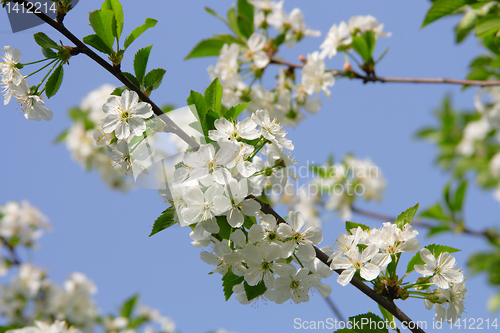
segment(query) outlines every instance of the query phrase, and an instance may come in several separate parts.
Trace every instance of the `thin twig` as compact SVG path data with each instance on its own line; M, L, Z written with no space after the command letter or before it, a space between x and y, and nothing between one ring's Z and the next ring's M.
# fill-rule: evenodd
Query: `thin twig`
M479 237L484 237L491 241L500 243L500 235L496 232L489 229L483 231L473 230L468 228L463 225L456 229L461 231L459 232L469 235ZM352 212L361 215L388 222L393 222L397 219L395 217L370 211L364 210L354 206L351 207ZM431 228L436 226L434 224L418 220L412 220L412 225L427 228Z
M81 53L85 54L114 76L128 88L137 93L141 101L148 103L152 106L153 112L165 122L165 132L169 132L177 135L190 146L196 149L200 145L173 122L148 96L131 82L123 73L118 66L114 66L95 53L67 29L66 28L63 23L56 22L41 11L35 11L34 14L52 27L58 31L76 45L76 49L72 50L72 56ZM28 2L24 0L13 0L11 1L24 6Z
M359 290L373 300L379 304L392 314L404 325L410 329L413 333L424 333L424 331L401 310L396 306L394 302L385 298L376 292L356 277L353 277L350 283ZM248 195L246 199L252 199L259 203L261 207L261 211L266 214L270 214L275 217L278 223L287 223L271 206L252 195ZM330 267L329 256L314 246L317 258L326 265ZM334 271L339 275L344 271L340 269Z
M364 83L369 82L380 82L384 83L388 82L407 83L442 83L481 86L495 86L500 85L500 81L489 81L471 80L467 80L444 78L403 78L391 77L367 76L361 75L353 71L348 72L336 70L329 70L335 76L348 77L356 79L361 79ZM272 57L270 63L273 64L278 64L287 66L290 68L303 68L304 64L293 63Z
M16 266L21 264L21 261L15 250L13 246L12 246L2 237L0 237L0 243L3 243L4 245L7 249L10 254L10 264L15 265L17 265Z
M345 318L343 317L338 308L334 303L330 296L327 296L325 299L326 302L332 311L336 316L339 321L346 322Z

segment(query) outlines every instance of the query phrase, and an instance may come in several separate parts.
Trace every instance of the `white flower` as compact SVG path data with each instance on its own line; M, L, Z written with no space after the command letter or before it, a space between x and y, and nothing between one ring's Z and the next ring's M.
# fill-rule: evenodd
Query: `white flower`
M253 286L257 285L260 281L263 281L268 289L272 289L275 280L274 275L277 272L283 270L282 265L274 262L282 256L282 250L280 245L272 243L266 246L262 246L248 245L242 250L248 269L244 276L245 280L249 285Z
M266 52L263 50L266 43L266 37L262 35L257 33L253 33L249 38L247 42L248 49L245 55L248 60L253 61L256 67L260 69L264 68L270 63L270 59Z
M246 178L251 177L257 170L254 163L245 160L252 154L254 150L254 146L241 142L235 143L240 146L240 150L238 154L234 160L227 165L228 169L232 169L235 165L240 175Z
M217 154L213 145L209 144L200 146L199 150L195 152L189 152L185 154L183 160L186 165L192 168L189 174L190 179L200 179L204 185L210 185L212 179L219 184L226 184L232 177L226 166L238 156L240 148L237 144L226 142L219 142L220 148ZM212 178L206 179L210 174Z
M377 254L379 250L377 246L372 244L362 251L361 256L357 247L354 247L349 251L344 254L348 257L344 257L338 254L334 254L330 266L333 269L345 269L338 278L337 282L343 286L347 285L352 279L356 271L359 270L362 278L368 281L375 279L379 275L380 271L379 266L368 262L371 259Z
M228 89L237 87L237 86L242 80L238 72L239 68L238 59L239 52L239 48L238 44L224 44L220 52L215 68L211 65L208 69L208 72L212 80L217 77L224 89L224 93Z
M464 279L463 274L458 270L454 268L456 259L447 252L440 253L437 259L435 257L427 248L422 248L419 252L422 259L427 265L415 265L415 270L424 276L432 276L431 280L438 288L448 289L451 283L461 283Z
M339 25L333 24L328 33L323 43L321 44L320 49L322 49L320 56L321 58L325 58L327 56L330 58L337 54L338 47L350 45L352 42L352 38L350 35L349 29L346 23L343 20Z
M89 110L89 117L95 124L99 124L106 115L103 111L103 106L114 90L116 86L109 84L105 84L89 92L82 100L80 104L81 110Z
M52 119L53 114L52 111L45 107L43 101L40 96L31 94L30 88L26 80L22 79L19 85L15 85L11 82L9 84L12 94L18 101L22 106L23 111L26 119L31 120L39 121L43 119L47 121Z
M13 48L9 46L6 46L3 48L4 54L2 58L4 60L0 64L1 83L3 84L11 82L15 85L19 85L23 77L20 71L17 67L21 58L21 52L15 47Z
M257 125L261 127L260 131L262 136L268 140L277 144L279 148L283 147L290 150L295 149L291 141L291 140L285 138L286 134L283 130L281 125L274 119L271 121L269 114L266 110L259 110L252 114L252 118Z
M258 125L250 118L247 118L242 121L238 121L235 123L231 122L224 118L219 119L215 120L214 125L217 130L209 130L209 138L215 141L219 141L236 142L239 138L250 140L260 137L260 133L254 128Z
M306 92L310 95L315 94L319 94L320 91L323 91L328 98L331 94L327 87L333 86L334 82L334 78L332 72L325 72L325 65L324 61L320 56L318 51L307 55L307 62L304 66L302 72L302 84Z
M272 11L277 9L281 9L283 4L283 1L276 2L271 0L250 0L249 2L257 9L264 11Z
M187 207L181 209L180 224L182 226L193 224L201 221L205 230L211 233L218 233L219 229L214 217L228 210L230 206L230 199L222 200L223 191L222 185L214 184L203 193L199 187L193 186L187 189L184 193L184 199L187 205Z
M259 203L251 199L245 199L249 193L248 183L247 179L243 179L238 183L235 179L231 179L225 187L226 196L218 197L214 198L214 201L218 202L218 200L227 200L228 197L230 201L230 208L224 213L227 217L227 221L232 227L237 228L241 227L244 222L244 215L251 216L256 216L260 209ZM225 202L220 204L222 207L228 204Z
M309 29L304 22L304 16L299 8L295 8L289 13L288 18L285 11L281 9L273 11L267 18L267 22L275 27L276 30L281 33L285 28L288 28L285 38L286 44L288 47L292 47L305 36L310 36L317 37L321 35L320 31Z
M111 96L103 107L103 110L107 115L102 121L101 125L104 133L110 133L114 131L116 136L120 140L129 140L134 136L140 136L146 129L146 122L143 120L150 117L154 114L150 104L143 102L139 102L139 98L136 92L127 90L124 90L121 97Z
M464 299L466 290L464 281L460 283L454 283L450 285L450 288L446 289L439 288L431 293L425 301L426 308L430 310L434 304L435 308L437 321L451 321L452 325L460 317L464 310Z
M215 273L216 272L222 275L226 274L230 265L224 260L224 256L233 253L233 251L226 242L218 242L214 247L215 254L204 251L200 253L200 257L206 264L218 266L211 272Z
M263 88L260 84L254 84L252 88L250 95L253 101L253 102L248 109L253 111L256 110L265 110L269 112L272 116L280 117L284 117L290 108L290 93L288 93L288 97L284 94L277 95L275 91L267 90Z
M321 229L317 227L306 226L302 213L298 212L290 211L288 215L288 223L282 223L278 226L277 233L281 238L290 239L282 245L285 258L289 257L294 251L296 246L298 246L297 255L300 260L308 261L313 259L316 254L313 245L317 245L321 242L323 238Z
M250 229L248 235L248 244L254 244L260 242L259 244L266 245L278 241L279 237L277 233L277 227L278 227L276 219L273 215L268 214L260 215L260 224L254 224Z
M365 16L356 16L352 17L348 20L349 28L352 31L358 30L362 32L373 31L377 35L383 37L390 37L392 33L385 33L382 31L384 25L378 23L377 19L370 15Z
M265 295L267 297L278 304L281 304L291 298L295 304L309 301L309 289L319 284L320 278L314 274L309 275L309 270L306 268L300 268L295 273L295 269L293 266L289 266L290 268L281 274L280 277L275 280L273 290L268 290Z
M462 155L469 156L473 155L475 151L474 144L476 141L483 140L491 129L492 129L490 124L487 119L484 117L479 120L468 122L464 130L462 139L456 148L457 152L461 153Z
M49 324L44 322L35 320L35 327L29 326L19 329L6 331L12 333L81 333L81 331L73 327L67 328L67 322L63 321L56 320L53 324Z

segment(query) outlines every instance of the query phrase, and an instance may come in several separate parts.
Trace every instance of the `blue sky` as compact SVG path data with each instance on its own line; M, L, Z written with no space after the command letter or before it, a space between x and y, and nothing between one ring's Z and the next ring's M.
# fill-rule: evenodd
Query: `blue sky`
M53 145L52 139L71 124L65 112L69 107L77 105L88 92L105 83L120 85L116 80L85 56L77 55L65 69L64 83L58 94L45 103L55 114L50 122L27 121L15 103L1 107L0 137L4 157L0 167L0 204L12 200L28 200L50 218L54 229L40 240L40 248L30 256L36 264L49 270L51 279L60 283L73 271L83 272L96 283L98 290L95 298L103 313L114 311L127 296L139 292L143 303L159 309L161 313L172 318L181 332L204 332L222 327L241 333L260 331L292 331L294 317L306 320L325 320L333 315L318 293L306 304L260 304L256 307L244 306L232 299L225 303L219 275L207 275L211 268L199 259L200 250L191 247L188 229L176 226L148 239L153 222L166 206L154 190L137 189L126 195L109 190L96 173L86 173L73 161L64 145ZM360 158L369 157L380 167L389 183L382 204L360 203L360 207L394 215L419 202L421 207L427 207L437 201L448 176L432 164L436 150L431 144L415 141L411 136L423 125L433 124L432 110L439 106L445 94L450 93L456 106L472 109L475 87L462 93L458 85L369 84L341 79L332 87L332 99L323 98L323 106L319 113L306 119L296 128L289 128L289 137L295 145L294 156L300 163L325 161L330 153L339 158L350 151ZM482 51L474 38L468 38L462 45L455 46L453 28L458 21L457 17L443 19L419 30L430 3L426 1L310 1L287 0L284 7L288 12L297 7L301 8L309 27L322 31L322 37L308 39L291 50L284 48L279 54L296 63L298 56L317 50L330 26L355 15L374 15L393 35L380 39L375 52L381 54L387 46L391 49L376 69L380 76L465 78L468 62ZM215 58L182 60L199 40L228 30L223 23L205 12L203 7L208 5L223 14L231 5L232 1L123 1L126 34L150 16L160 22L134 43L121 66L131 72L133 53L140 47L154 44L149 62L151 68L163 67L167 71L162 86L150 96L159 105L170 103L183 107L190 90L203 91L210 82L206 70L207 66L216 62ZM23 54L23 62L38 60L41 52L31 36L41 30L55 40L68 41L46 24L12 35L5 11L0 11L0 45L17 46ZM465 209L466 220L473 229L498 225L498 204L491 195L471 186L467 194ZM351 286L340 287L333 276L328 282L334 288L331 296L346 318L370 310L378 313L377 305ZM483 276L470 277L466 270L468 293L465 318L495 318L499 315L486 313L486 298L493 292ZM464 250L456 255L459 266L465 267L469 254L488 247L483 241L464 236L426 239L422 230L420 244L439 243L455 246ZM64 20L68 29L81 38L91 33L87 12L101 7L98 1L82 1ZM413 319L431 322L434 311L427 311L420 299L397 303ZM324 226L324 245L330 245L344 229L342 221L335 217ZM328 68L341 68L344 57L338 56L327 62ZM378 227L380 222L354 215L352 220Z

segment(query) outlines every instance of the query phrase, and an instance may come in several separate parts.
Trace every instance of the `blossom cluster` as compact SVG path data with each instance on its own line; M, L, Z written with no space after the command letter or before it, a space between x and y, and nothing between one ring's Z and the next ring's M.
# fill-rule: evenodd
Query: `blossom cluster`
M294 126L305 118L301 108L313 114L320 110L321 101L317 95L322 92L329 98L331 94L329 89L334 83L334 74L325 67L325 58L334 56L339 51L350 51L353 38L371 32L375 38L378 36L387 37L391 34L382 32L384 26L371 16L355 16L348 20L348 24L341 22L338 26L334 23L320 47L320 51L310 52L303 60L301 79L297 83L293 68L286 69L280 66L278 77L275 87L271 89L265 89L260 83L254 84L254 79L249 86L245 81L246 77L253 76L257 79L261 79L265 68L272 63L280 64L282 59L275 55L282 44L293 47L306 36L318 37L322 34L318 31L308 28L304 21L304 15L298 7L287 13L283 8L283 1L256 0L250 2L254 7L254 33L247 39L232 43L225 44L220 50L219 57L215 66L209 66L208 71L211 79L218 77L224 89L223 101L226 106L237 104L251 99L253 103L248 109L249 113L259 109L267 110L271 116L276 117L282 124ZM273 27L277 34L275 38L269 37L269 27Z
M329 161L323 165L312 167L316 177L311 181L311 185L314 185L322 199L317 201L328 210L337 210L342 220L349 220L352 214L352 206L357 198L362 198L367 201L372 200L381 201L383 193L386 187L386 181L380 168L368 158L362 160L349 155L344 157L340 163L333 163L333 161Z
M405 299L414 295L424 299L426 307L430 309L435 306L436 320L442 321L447 320L453 322L459 318L464 310L465 284L463 273L456 266L455 258L448 252L443 251L435 254L425 247L420 249L420 244L416 238L418 232L412 228L409 222L401 227L395 223L386 222L381 228L371 229L365 226L360 226L350 229L349 233L340 235L335 243L337 248L329 258L331 269L343 269L337 280L343 286L347 285L352 279L357 274L366 281L374 281L376 291L383 293L391 284L396 298ZM395 274L397 265L403 252L413 253L419 251L415 258L421 258L423 265L416 264L408 270L406 275L414 269L418 273L424 277L405 287ZM426 289L427 293L419 292ZM408 290L413 287L416 291ZM402 286L394 289L398 285Z
M4 105L7 105L13 96L19 103L22 107L23 112L26 119L39 121L52 119L53 114L51 110L44 106L45 104L40 96L42 94L37 91L37 87L30 87L28 83L21 73L20 69L24 66L19 63L21 59L21 52L15 47L6 46L3 48L4 54L2 57L3 61L0 64L0 71L1 79L0 86L2 86L4 95Z
M8 249L13 250L16 246L30 248L36 247L35 241L42 236L44 229L50 229L49 219L27 201L18 202L12 201L0 206L0 276L7 274L11 265L15 263L16 258L2 257L2 251Z

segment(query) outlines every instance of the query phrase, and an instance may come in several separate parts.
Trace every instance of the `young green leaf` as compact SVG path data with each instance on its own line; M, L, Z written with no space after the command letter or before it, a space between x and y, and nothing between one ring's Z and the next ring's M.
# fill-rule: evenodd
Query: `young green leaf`
M174 217L175 211L175 206L171 206L161 213L163 214L159 216L154 223L152 230L149 236L150 237L155 234L175 224L176 222Z
M83 42L93 47L97 50L101 52L106 54L111 55L113 52L112 48L108 47L105 42L100 39L96 34L93 34L86 36L83 38Z
M110 10L96 10L89 13L89 20L92 27L97 36L103 41L106 46L113 50L114 40L114 29L115 25L113 12Z
M244 38L244 36L241 32L239 28L237 15L234 7L231 7L227 13L228 23L229 28L240 38Z
M244 284L244 288L248 301L250 301L264 294L267 290L267 289L263 281L260 281L257 285L253 286L250 286L245 280Z
M230 35L224 34L216 35L209 39L205 39L199 42L190 52L184 59L185 60L192 58L211 56L218 56L224 44L228 44L229 45L233 43L237 43L241 44L241 41Z
M500 28L500 17L497 15L493 16L487 16L479 20L476 24L475 28L476 32L476 36L481 37L488 34L498 31Z
M120 37L123 29L124 21L124 16L122 6L118 0L106 0L103 4L101 8L101 10L111 10L113 13L115 20L115 28L116 34L115 36L118 40Z
M367 62L371 60L371 55L369 50L369 46L368 46L366 41L365 38L358 36L354 36L352 39L351 47L362 57L365 62Z
M353 329L352 332L367 333L388 333L388 328L386 324L383 319L373 313L369 312L365 314L356 315L358 316L349 317L349 321L352 327L358 329ZM340 329L335 332L341 331Z
M237 4L238 14L237 20L239 29L245 38L249 38L254 31L254 6L246 0L238 0Z
M440 220L447 221L451 219L451 218L446 215L442 209L441 205L438 202L430 207L426 210L423 211L420 215L420 217L422 217Z
M144 87L149 88L147 87L151 87L153 91L154 90L158 88L161 85L164 75L167 72L163 69L159 68L160 69L154 69L147 73L144 79Z
M428 11L424 19L424 21L421 27L422 28L431 23L443 17L452 13L458 9L466 5L468 1L466 0L437 0L433 2L431 7Z
M123 72L124 76L132 83L137 87L140 88L140 84L136 78L133 74L127 72ZM128 89L127 87L126 89Z
M227 217L225 216L217 216L216 219L217 219L217 223L220 229L219 233L217 234L223 239L229 239L229 236L230 238L232 228L227 221Z
M223 89L219 82L218 78L215 78L205 91L204 98L205 98L206 106L207 110L209 110L213 111L219 115L220 115L221 104L222 98Z
M194 105L196 108L197 115L196 113L195 116L198 120L200 123L203 130L203 134L208 137L208 130L206 124L206 118L207 110L205 102L203 95L197 92L193 91L191 91L189 96L186 101L188 105Z
M150 28L154 27L157 23L158 21L154 19L150 18L147 18L144 24L140 26L135 28L126 38L124 44L124 49L127 49L133 41L134 41L142 34L147 30Z
M239 104L232 107L226 112L224 116L226 119L230 119L235 120L252 102L251 100L250 102Z
M403 229L404 225L411 223L415 215L418 210L419 204L417 203L416 205L410 208L403 212L396 218L395 223L400 229Z
M363 224L347 221L345 223L345 228L348 233L351 234L351 230L353 229L357 229L360 226L363 231L371 229L367 226Z
M459 186L455 193L455 201L454 205L456 210L458 211L462 211L463 205L463 203L467 187L467 181L462 181Z
M230 298L233 293L233 287L240 284L244 281L244 277L242 275L241 277L236 275L230 271L229 272L225 274L222 278L223 284L223 289L226 302Z
M435 257L436 258L442 253L444 252L453 253L460 251L458 249L447 246L432 244L431 245L425 246ZM409 273L413 271L415 265L423 265L426 263L421 259L420 252L417 252L408 263L406 273Z
M53 49L47 48L43 48L42 46L42 54L47 58L48 58L52 59L57 57L57 53L52 50Z
M219 119L220 117L218 114L213 111L209 110L207 111L206 120L207 128L209 131L212 130L216 130L216 128L214 124L215 120Z
M39 32L34 34L34 38L36 43L43 48L49 48L47 49L54 48L58 48L58 46L56 42L55 42L45 34L43 32Z
M152 45L150 45L150 46L142 48L135 54L134 61L134 71L138 82L142 85L144 81L144 78L149 57L151 51Z
M466 12L459 23L456 27L455 29L456 37L456 43L461 43L474 28L479 18L478 11L474 10L471 10Z
M218 14L212 9L208 7L204 6L206 7L204 7L205 11L214 16L218 18L224 22L224 23L228 24L227 20Z
M125 318L130 319L134 308L137 303L139 295L137 294L136 294L131 297L125 301L120 309L120 315Z
M53 143L58 144L64 142L69 133L69 129L66 129L57 136L53 141Z
M60 64L49 77L45 86L45 91L47 98L49 98L55 95L59 89L61 85L63 78L64 73L63 70L63 66L64 65Z

